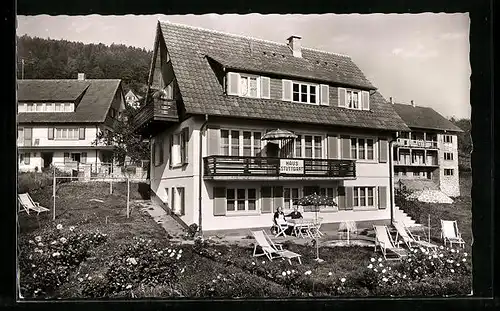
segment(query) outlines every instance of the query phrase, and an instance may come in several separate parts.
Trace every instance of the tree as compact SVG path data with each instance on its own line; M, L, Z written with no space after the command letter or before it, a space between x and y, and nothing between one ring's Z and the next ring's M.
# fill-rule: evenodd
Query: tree
M132 119L137 110L127 104L123 116L124 118L120 121L116 121L113 131L101 131L93 144L102 143L114 146L114 158L120 165L124 164L126 156L130 157L131 161L134 163L140 162L142 160L149 160L150 149L149 148L149 142L144 142L143 138L134 132L133 128Z

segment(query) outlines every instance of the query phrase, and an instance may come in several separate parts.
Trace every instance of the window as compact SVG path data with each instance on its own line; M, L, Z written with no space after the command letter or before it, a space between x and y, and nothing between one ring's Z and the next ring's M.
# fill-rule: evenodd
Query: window
M351 157L355 159L368 160L374 160L374 140L372 139L358 138L351 138Z
M227 211L230 212L234 212L257 211L256 201L257 203L257 192L255 188L247 188L249 189L241 188L229 188L226 189Z
M319 89L317 85L303 83L293 82L292 85L292 101L296 102L314 104L318 104L318 96L319 98L318 89Z
M185 192L184 187L173 187L172 190L172 201L171 208L174 214L181 216L185 215Z
M71 153L71 160L76 162L80 162L81 158L81 154L79 153Z
M188 152L189 132L189 128L185 127L179 132L171 135L171 146L170 153L171 157L170 158L171 162L170 165L173 166L183 165L188 163L187 158L188 160Z
M234 130L221 129L221 151L222 155L239 156L258 156L261 151L261 139L262 135L261 132Z
M72 112L71 105L70 103L65 103L64 106L64 112Z
M359 101L360 96L360 92L356 91L348 90L347 93L347 107L353 109L360 109L360 99Z
M260 97L260 93L259 82L260 81L259 77L251 76L240 75L240 94L241 96L250 97Z
M37 106L35 106L36 108L36 112L42 112L43 110L43 104L41 103L35 104Z
M453 159L453 153L451 153L445 152L444 155L444 160L447 160L452 161Z
M29 152L25 152L24 154L25 155L21 154L21 157L20 161L24 162L25 165L29 165L30 163L30 154Z
M24 140L24 129L22 128L18 128L18 135L17 140L18 138L18 144L22 144Z
M61 112L65 109L64 108L63 104L59 103L56 103L55 106L55 111L57 112Z
M78 140L79 138L79 128L56 128L55 131L55 139L59 139L64 140L64 139L69 140Z
M163 164L163 141L160 139L155 139L153 146L153 162L155 166L158 166Z
M285 187L284 190L283 194L284 198L284 208L285 210L290 209L294 206L294 202L299 199L299 188L291 188Z
M444 175L447 176L453 176L454 174L454 169L444 169Z
M110 108L110 112L109 110L110 116L111 118L115 118L116 116L116 110L114 108Z
M443 137L444 143L451 143L453 142L452 135L444 135L444 139Z
M295 140L295 157L300 158L302 157L302 135L297 135L297 138Z
M336 196L336 188L328 187L324 188L320 188L320 192L318 193L322 196L325 196L334 200L335 202ZM324 207L327 208L333 208L335 207L327 206L329 207Z
M374 207L374 191L375 187L354 187L353 192L353 206L358 207Z

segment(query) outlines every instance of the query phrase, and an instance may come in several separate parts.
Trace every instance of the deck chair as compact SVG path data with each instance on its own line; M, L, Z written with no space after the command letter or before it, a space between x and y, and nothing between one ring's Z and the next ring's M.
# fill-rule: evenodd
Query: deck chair
M459 231L457 221L441 220L441 238L442 238L445 245L446 247L446 243L449 242L451 247L453 246L453 242L459 244L463 249L465 246L465 241L463 240Z
M397 231L396 240L397 241L399 236L400 237L401 237L403 241L409 249L416 247L423 247L427 249L437 250L437 245L431 243L426 241L420 240L420 236L416 235L413 235L403 223L399 222L394 222L393 224Z
M21 206L20 207L19 211L26 211L28 215L29 214L29 210L33 210L38 214L41 212L45 212L50 210L46 207L40 206L38 202L34 202L29 194L30 193L24 193L22 194L18 194L19 202Z
M375 246L374 250L376 250L379 245L383 255L386 260L399 260L407 255L405 250L396 246L393 241L388 229L386 225L374 225L374 229L376 237L375 240Z
M301 265L301 255L287 250L283 250L282 245L280 244L275 244L263 230L259 231L251 231L251 232L255 239L257 243L255 244L253 253L253 257L257 257L265 255L269 260L277 258L284 258L288 260L291 265L291 258L296 258ZM262 253L257 253L257 247L260 246L262 250Z

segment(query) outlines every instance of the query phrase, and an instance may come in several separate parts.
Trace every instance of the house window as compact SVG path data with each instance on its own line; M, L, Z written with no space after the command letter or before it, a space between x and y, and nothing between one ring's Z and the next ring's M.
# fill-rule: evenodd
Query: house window
M296 102L314 104L318 104L318 100L319 96L318 93L319 89L317 85L303 83L293 82L292 85L292 101Z
M259 77L254 76L240 75L240 96L251 97L260 97L260 93L259 82L260 81Z
M290 209L294 206L294 202L299 199L299 188L291 188L285 187L284 190L283 194L284 198L284 208L285 210Z
M295 140L295 157L301 158L302 156L302 145L303 147L302 140L302 135L297 135L296 139Z
M161 140L155 140L153 147L153 157L154 165L157 166L162 165L163 163L163 141Z
M257 195L256 197L257 192L255 188L228 188L227 190L226 188L227 209L228 212L234 212L257 211L257 206L256 204L257 200Z
M453 142L452 135L444 135L444 143L451 143Z
M358 207L374 207L374 191L375 187L354 187L353 192L353 206Z
M109 113L110 111L110 116L111 118L115 118L116 116L116 110L114 108L110 108L110 109Z
M353 109L360 109L360 92L356 91L348 90L347 93L347 107Z
M325 188L320 188L320 192L318 193L322 196L325 196L334 200L335 202L336 196L336 188L330 187L323 187ZM324 208L335 208L332 206L328 206Z
M55 131L55 139L66 140L78 140L79 138L79 128L56 128Z
M174 166L185 164L187 164L188 143L189 135L189 131L187 127L180 132L176 133L171 136L172 141L171 144L171 165Z
M173 213L177 215L181 216L185 215L185 191L184 187L173 187L172 190L172 205L171 203Z
M261 132L236 130L233 130L221 129L221 151L222 155L239 156L258 156L261 150Z
M451 153L445 152L444 155L444 159L447 160L452 161L453 159L453 153Z
M454 174L454 169L444 169L444 175L447 176L453 176Z
M366 160L374 160L374 140L372 139L358 138L351 138L351 157L355 159Z
M26 153L21 153L20 156L20 163L22 164L29 165L30 163L30 153L28 152L24 152Z
M60 112L64 111L64 104L58 103L56 103L55 106L55 110L56 112Z

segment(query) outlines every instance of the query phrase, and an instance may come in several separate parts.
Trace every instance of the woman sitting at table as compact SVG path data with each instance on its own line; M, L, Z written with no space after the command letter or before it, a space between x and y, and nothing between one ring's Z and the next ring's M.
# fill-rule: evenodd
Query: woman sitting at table
M274 214L273 221L275 226L274 227L282 228L283 227L288 227L288 225L285 219L285 216L283 210L281 206L279 206ZM285 229L288 230L288 229L289 228Z

